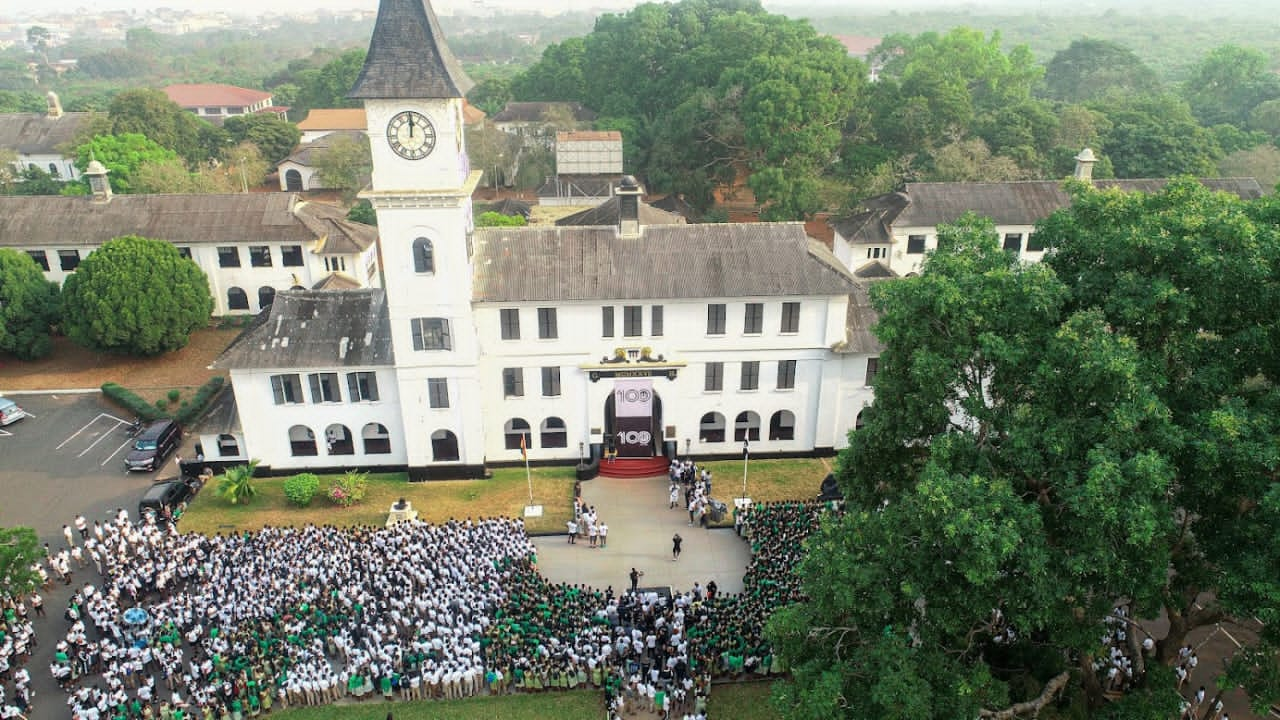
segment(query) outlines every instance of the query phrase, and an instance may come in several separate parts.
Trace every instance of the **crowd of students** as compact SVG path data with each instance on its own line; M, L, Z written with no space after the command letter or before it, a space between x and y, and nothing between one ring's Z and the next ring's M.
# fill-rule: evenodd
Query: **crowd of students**
M29 670L25 667L31 651L36 646L36 638L26 602L20 599L6 598L2 606L2 621L0 625L0 718L17 718L28 712L31 706L32 695ZM38 592L32 595L33 607L40 608L37 614L43 613L42 600Z

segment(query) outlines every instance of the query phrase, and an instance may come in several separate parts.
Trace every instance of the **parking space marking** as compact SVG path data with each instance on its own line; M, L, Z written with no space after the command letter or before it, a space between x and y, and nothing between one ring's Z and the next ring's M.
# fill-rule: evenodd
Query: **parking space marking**
M4 430L0 430L0 437L3 437L12 436L12 433L9 432Z
M91 420L70 436L57 446L55 450L61 449L94 424L104 417L114 421L115 425L112 429L113 430L121 425L128 424L128 422L107 413L99 413L95 418Z
M112 461L120 451L124 449L132 443L134 439L130 438L123 443L104 460L100 465L100 467L105 466L107 463Z

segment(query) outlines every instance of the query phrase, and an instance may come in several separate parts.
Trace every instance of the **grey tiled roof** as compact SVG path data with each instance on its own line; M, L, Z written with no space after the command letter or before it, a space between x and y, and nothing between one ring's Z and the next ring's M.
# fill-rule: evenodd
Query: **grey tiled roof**
M360 99L387 98L462 98L474 85L448 47L434 12L428 0L381 0L378 14L365 64L348 97Z
M871 260L855 270L854 275L860 279L884 279L897 277L897 274L880 260Z
M389 366L394 364L390 327L384 292L380 288L338 291L290 290L277 292L269 311L234 341L214 363L214 367L230 369L331 368Z
M955 220L969 210L990 218L1000 225L1032 225L1070 204L1070 196L1065 192L1062 181L1023 181L984 183L908 183L904 191L870 198L862 203L862 211L833 225L841 236L855 243L886 243L892 240L890 227L930 227ZM1216 178L1200 180L1208 189L1233 193L1244 199L1254 199L1262 196L1263 190L1254 178ZM1117 188L1126 191L1157 192L1168 183L1168 179L1131 179L1127 180L1097 180L1093 184L1100 189Z
M620 199L615 195L600 205L557 219L556 226L591 226L618 225L620 221ZM646 226L657 225L682 224L686 222L683 216L659 209L640 201L638 207L638 217L641 224Z
M577 122L593 122L597 117L596 113L576 102L519 102L513 101L507 103L502 111L492 116L491 121L495 123L530 122L543 122L546 111L560 108L566 108L572 113L573 119Z
M620 238L616 227L485 228L475 231L474 297L475 302L560 301L838 295L850 293L857 283L827 248L807 237L801 223L745 223L739 224L671 225L644 227L641 238Z
M20 154L51 154L59 152L59 146L70 143L93 114L86 112L68 112L59 117L51 117L44 113L10 113L0 114L0 147L13 150Z
M868 286L859 284L849 295L846 317L846 336L844 342L832 349L839 353L852 353L879 354L885 347L874 334L872 329L880 317L872 305L869 297Z
M217 244L253 242L303 244L312 249L322 239L327 252L353 252L369 247L377 237L376 228L347 220L343 211L335 206L303 201L294 193L243 193L224 195L114 195L108 203L94 203L87 197L36 196L32 197L0 197L0 246L19 248L97 246L115 237L132 234L184 244Z
M280 163L291 162L308 167L315 167L317 158L330 149L334 142L340 138L347 138L359 141L365 133L358 131L335 131L317 138L311 142L300 145L297 149Z

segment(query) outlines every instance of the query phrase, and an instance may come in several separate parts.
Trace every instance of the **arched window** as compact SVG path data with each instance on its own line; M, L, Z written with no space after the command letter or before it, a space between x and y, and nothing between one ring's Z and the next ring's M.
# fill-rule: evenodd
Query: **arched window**
M529 423L521 418L512 418L505 423L504 427L505 449L510 450L518 450L521 446L521 437L524 437L526 448L533 447Z
M540 446L543 448L563 448L567 447L567 431L565 423L561 418L552 416L547 418L542 422L540 430Z
M710 412L703 415L700 421L699 432L700 441L704 443L720 443L725 441L725 419L723 415L717 412Z
M60 171L56 163L51 162L48 166L50 175L55 178L60 177Z
M352 436L347 427L341 424L332 424L326 428L325 435L326 444L329 455L350 455L354 454L354 445Z
M795 440L795 414L785 409L772 414L769 427L769 440Z
M387 454L391 452L391 446L388 429L383 425L378 423L368 423L362 428L363 450L364 454Z
M456 435L450 431L441 429L432 433L431 442L434 462L456 461L460 459Z
M432 242L428 239L424 237L419 237L414 240L412 248L415 273L434 273L434 251Z
M314 433L309 427L301 425L295 425L289 429L288 434L292 456L316 456L318 453Z
M301 175L299 171L295 169L286 170L285 176L286 192L302 192L304 189Z
M859 411L855 419L855 431L860 430L864 427L865 423L866 408L862 409L864 410Z
M276 292L274 288L269 286L263 286L258 289L258 300L260 309L266 309L273 303Z
M248 297L244 290L238 287L231 287L227 294L228 310L248 310L249 306Z
M217 446L219 457L238 457L240 453L237 440L233 435L227 434L220 434L217 439Z
M758 414L752 411L745 411L737 415L735 420L734 441L741 442L745 440L756 441L760 440L760 418Z

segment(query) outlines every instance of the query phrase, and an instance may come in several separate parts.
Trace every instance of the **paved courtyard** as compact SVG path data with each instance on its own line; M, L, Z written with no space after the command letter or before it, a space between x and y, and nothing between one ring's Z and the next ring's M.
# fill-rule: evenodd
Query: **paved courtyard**
M688 526L688 514L681 505L669 511L667 477L661 476L647 479L619 479L599 477L582 484L582 496L585 504L595 506L600 518L609 528L608 547L601 549L590 549L585 538L580 538L578 544L569 546L564 535L535 538L540 572L551 581L623 589L630 587L628 575L632 566L645 573L640 586L670 586L679 591L714 580L722 592L741 593L743 575L750 558L749 546L730 529L705 530ZM671 538L676 532L683 536L682 555L676 563L671 560Z

